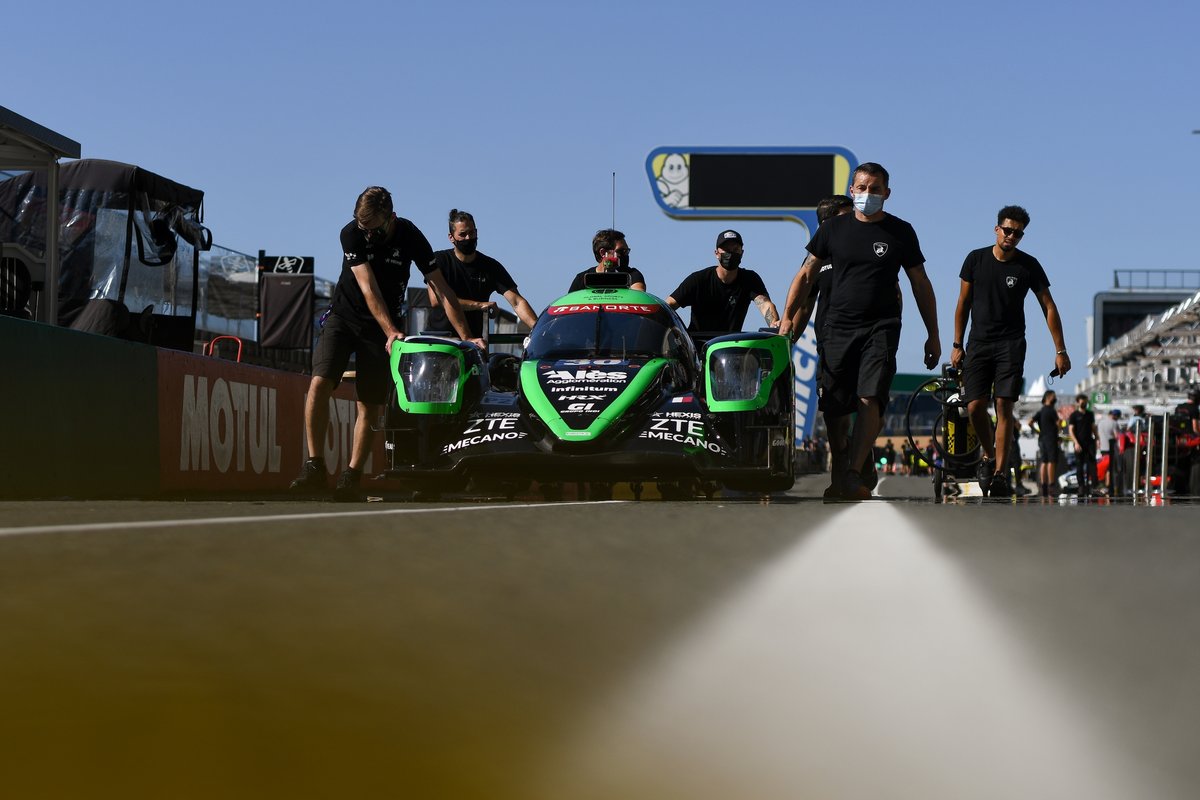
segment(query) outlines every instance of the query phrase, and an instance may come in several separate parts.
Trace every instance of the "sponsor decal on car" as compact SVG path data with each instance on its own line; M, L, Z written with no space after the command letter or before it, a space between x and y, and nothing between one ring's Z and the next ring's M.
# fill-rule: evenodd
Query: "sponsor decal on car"
M579 369L574 371L566 370L550 370L543 376L545 381L550 384L575 383L586 381L617 382L625 382L628 374L624 371L612 371Z
M689 419L667 418L652 418L648 429L640 433L638 438L673 442L684 446L706 450L716 454L725 455L726 451L719 444L706 440L705 424L701 421Z
M552 316L581 313L594 313L600 311L608 313L626 313L648 315L656 312L661 306L646 304L612 304L578 304L551 306L546 311Z
M516 430L518 414L496 414L470 420L459 441L445 445L442 449L444 455L461 449L491 442L519 440L528 437L525 432Z

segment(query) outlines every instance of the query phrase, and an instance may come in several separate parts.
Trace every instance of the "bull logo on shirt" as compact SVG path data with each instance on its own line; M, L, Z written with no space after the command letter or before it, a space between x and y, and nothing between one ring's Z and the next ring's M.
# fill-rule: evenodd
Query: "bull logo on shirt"
M1008 276L1005 278L1007 287L1011 289L1015 287L1017 283L1017 278L1014 276Z
M873 245L873 249L877 257L883 257L886 253L888 249L888 244L883 242L875 242Z

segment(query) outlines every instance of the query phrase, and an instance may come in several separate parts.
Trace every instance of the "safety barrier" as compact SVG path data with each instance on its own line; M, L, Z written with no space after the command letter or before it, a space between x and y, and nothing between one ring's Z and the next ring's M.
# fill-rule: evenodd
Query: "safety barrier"
M1191 495L1200 494L1200 480L1200 441L1181 427L1182 420L1175 414L1165 412L1160 415L1133 419L1121 460L1123 466L1129 466L1129 481L1121 481L1121 489L1130 491L1135 505L1140 502L1151 503L1167 496L1169 490L1174 489L1176 494Z

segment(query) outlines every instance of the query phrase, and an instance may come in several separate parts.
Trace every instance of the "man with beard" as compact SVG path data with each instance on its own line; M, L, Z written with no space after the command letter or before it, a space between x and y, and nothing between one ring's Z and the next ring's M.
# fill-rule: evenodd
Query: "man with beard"
M1022 391L1026 341L1024 301L1030 291L1040 304L1056 349L1055 374L1064 376L1072 366L1065 347L1061 322L1046 273L1037 258L1017 248L1031 219L1026 209L1013 205L999 209L993 245L970 251L960 272L960 294L955 314L955 332L950 363L957 369L963 368L964 399L983 452L976 474L984 496L1011 497L1014 490L1009 478L1009 445L1014 427L1013 408ZM993 394L996 422L993 432L988 405ZM971 323L970 337L963 346L968 318Z

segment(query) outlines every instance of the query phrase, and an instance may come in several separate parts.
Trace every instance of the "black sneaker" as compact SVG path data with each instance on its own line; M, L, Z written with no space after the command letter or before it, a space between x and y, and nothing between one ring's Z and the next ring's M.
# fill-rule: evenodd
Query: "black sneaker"
M1013 495L1013 489L1010 481L1009 474L1007 471L1002 473L995 473L990 480L989 496L996 498L1011 498Z
M323 491L327 489L327 479L326 472L323 462L319 462L309 458L304 463L298 477L290 483L289 490L300 492L312 492Z
M845 477L841 489L841 498L845 500L867 500L871 498L871 490L864 486L859 472L854 470L849 470L845 473Z
M339 502L366 502L366 495L359 485L362 475L361 470L346 468L339 477L334 492L334 501Z
M995 460L982 457L977 467L976 475L981 490L984 496L988 496L995 472Z

